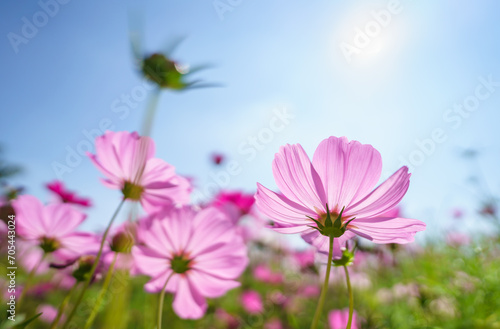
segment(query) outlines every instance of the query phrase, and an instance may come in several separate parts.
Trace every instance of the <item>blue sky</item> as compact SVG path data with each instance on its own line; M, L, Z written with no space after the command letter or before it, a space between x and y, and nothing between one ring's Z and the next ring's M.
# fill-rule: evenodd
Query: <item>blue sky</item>
M68 153L86 140L85 134L107 123L115 130L139 130L148 99L141 93L147 85L135 71L129 37L131 17L141 17L144 22L142 32L143 53L161 51L173 38L186 37L173 55L176 61L192 65L210 63L214 67L196 75L206 81L222 83L224 88L201 89L183 93L162 92L152 136L157 143L157 156L176 166L179 173L195 177L202 191L223 168L214 168L207 159L212 152L219 151L238 164L241 172L230 177L229 188L240 188L253 192L257 181L274 188L270 162L281 144L300 142L311 156L319 142L330 135L343 136L373 145L381 152L384 162L384 177L413 160L412 183L403 203L407 216L424 220L429 226L427 236L458 225L451 222L450 210L459 205L469 215L463 226L468 229L475 224L478 193L467 181L472 169L480 167L492 193L499 193L500 179L498 168L500 157L499 120L500 82L500 3L493 1L365 1L361 2L236 0L148 1L139 2L74 0L48 7L53 15L43 15L43 5L36 1L8 1L0 2L1 57L0 100L3 122L0 138L9 160L24 167L26 171L12 182L27 186L27 191L47 201L50 197L42 185L56 178L54 162L64 164ZM61 177L69 187L95 199L85 228L99 229L104 227L121 197L118 192L106 190L98 181L99 173L83 156L81 162ZM292 119L270 137L269 130L276 112L285 109ZM477 164L460 158L460 151L471 146L481 151ZM249 139L259 137L265 141L250 160ZM124 105L123 97L133 97L133 105L122 111L117 108ZM36 32L25 27L26 22L40 24ZM343 50L355 48L348 61ZM428 155L419 148L418 143L425 145ZM428 142L434 136L434 147Z

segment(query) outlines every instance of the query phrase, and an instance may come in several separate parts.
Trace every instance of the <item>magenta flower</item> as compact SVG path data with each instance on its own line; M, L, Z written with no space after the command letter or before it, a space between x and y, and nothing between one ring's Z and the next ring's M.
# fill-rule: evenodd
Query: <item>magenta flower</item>
M238 210L241 215L249 214L253 205L255 201L253 194L246 194L240 191L223 191L218 194L215 199L214 204L220 206L224 206L229 205L233 206Z
M139 201L147 212L154 212L170 202L185 204L189 202L190 185L187 179L175 174L175 168L161 159L154 158L155 148L154 142L148 137L141 137L136 133L107 131L104 135L96 138L96 155L87 154L96 167L107 177L101 182L109 188L121 190L125 198L134 201Z
M61 202L66 203L78 205L85 207L90 207L91 203L90 199L77 196L74 192L67 190L62 182L57 180L53 182L46 185L47 188L58 196Z
M315 246L320 252L328 253L329 235L334 236L334 257L341 257L341 249L347 240L357 235L377 243L408 243L413 241L415 233L425 229L425 224L418 220L395 217L385 217L381 215L394 208L401 200L408 189L410 175L405 165L375 189L373 189L381 176L382 163L380 153L370 145L363 145L356 141L349 142L345 137L340 138L330 137L320 143L314 154L312 164L300 144L282 146L273 161L273 172L276 183L282 194L275 193L259 184L256 196L256 204L259 210L278 224L275 230L282 233L301 233L302 239Z
M254 268L253 273L254 278L260 281L272 284L279 284L283 282L283 275L279 273L274 273L271 269L271 268L264 264L259 264L261 265L258 265Z
M329 313L328 317L330 329L345 329L347 325L349 316L349 312L348 308L343 310L334 310ZM356 318L357 320L357 316L355 311L352 318L351 329L356 329L358 328Z
M240 325L238 319L234 316L228 313L228 312L221 308L217 308L214 313L214 315L217 320L223 324L224 328L231 329L235 329L239 328Z
M251 290L247 291L246 291L241 294L240 299L242 305L245 311L250 314L257 314L263 312L264 310L262 299L258 292Z
M189 319L196 319L202 317L206 310L207 306L205 298L215 298L224 295L227 291L240 285L235 279L239 277L246 267L248 263L246 248L241 238L236 232L234 226L224 213L212 207L196 212L189 207L182 208L166 208L159 212L150 216L138 230L138 239L145 244L141 246L133 246L132 253L139 273L150 276L151 280L145 285L145 290L152 293L161 292L168 279L165 291L175 294L173 308L179 317Z
M293 258L302 270L311 268L314 266L315 258L315 253L313 248L303 250L299 251L294 251L292 254Z
M464 214L464 211L463 210L459 208L456 208L452 210L452 217L456 219L460 219L463 218Z
M40 315L40 320L42 320L42 321L50 324L56 317L57 315L57 310L54 306L47 304L42 304L37 307L36 313L42 313L41 317Z
M212 154L211 155L211 160L215 165L219 165L225 160L225 156L223 154L219 153L214 153Z
M277 318L273 318L273 319L266 321L266 323L264 325L264 329L283 329L284 327L281 321Z
M298 293L299 295L304 297L306 298L315 297L319 295L320 293L320 288L316 285L305 285L301 287L300 286Z
M458 232L449 232L446 236L445 240L448 245L457 248L457 247L469 245L471 242L471 240L470 236L464 233Z
M58 257L65 258L75 258L83 254L97 252L98 246L96 238L93 234L81 232L76 232L75 229L82 223L86 216L68 204L51 204L44 206L35 196L23 195L11 202L16 212L17 224L16 228L19 235L26 240L35 243L46 253L50 253L54 252Z

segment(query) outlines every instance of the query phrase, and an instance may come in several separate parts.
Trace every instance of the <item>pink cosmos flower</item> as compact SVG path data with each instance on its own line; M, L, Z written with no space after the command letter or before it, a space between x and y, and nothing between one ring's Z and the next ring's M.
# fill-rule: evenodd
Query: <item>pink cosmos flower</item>
M253 271L254 278L260 281L272 284L279 284L283 282L283 278L282 274L278 273L274 273L268 266L264 264L260 264L255 267Z
M304 297L307 298L319 296L320 292L320 288L316 285L305 285L301 287L300 286L298 293L299 295Z
M224 161L225 157L223 154L219 153L214 153L211 155L211 159L212 161L215 165L219 165Z
M349 312L348 308L343 310L334 310L329 313L328 317L330 329L345 329L347 325L349 316ZM357 316L355 311L354 310L351 325L351 329L356 329L358 328L357 323Z
M231 329L236 329L240 326L239 323L238 319L234 316L228 313L228 312L221 308L217 308L214 313L216 319L224 325L224 328Z
M240 191L223 191L218 194L215 199L214 204L216 205L223 206L229 204L235 206L240 213L242 215L250 213L250 211L255 201L253 194L246 194Z
M251 214L252 207L255 201L253 194L246 194L240 191L221 191L215 198L212 204L216 207L226 212L231 219L235 224L239 222L242 216L246 215Z
M169 207L151 216L138 230L139 241L144 241L144 246L133 246L132 253L139 273L149 275L151 279L145 286L145 290L153 293L160 292L168 279L165 290L175 294L173 308L179 317L189 319L196 319L202 317L206 310L207 306L205 298L214 298L222 296L229 290L239 286L239 282L235 281L245 269L248 263L246 248L240 236L236 234L234 226L224 213L213 207L209 207L197 212L188 207L180 208Z
M314 249L309 248L304 250L298 251L293 252L293 258L299 266L301 269L305 269L310 268L314 266L315 258L315 254Z
M464 233L458 232L449 232L446 236L446 242L449 246L456 247L465 246L470 244L471 240L470 236Z
M62 182L57 180L46 185L47 189L53 192L59 197L60 201L64 203L68 203L78 205L85 207L90 207L91 203L90 199L77 196L74 192L67 190Z
M334 258L341 257L341 249L347 240L357 235L368 239L376 243L408 243L413 241L415 233L425 229L425 224L418 220L395 217L381 217L383 213L394 208L401 200L408 189L410 175L406 166L401 168L378 187L373 189L381 176L382 163L380 153L370 145L363 145L356 141L349 142L346 138L331 137L321 142L314 154L312 163L300 144L282 146L273 161L273 175L282 195L275 193L259 184L256 196L256 204L259 210L278 224L276 231L283 233L301 233L302 238L323 253L327 253L329 237L320 233L318 223L324 225L329 216L333 222L340 218L341 224L339 229L342 234L334 239ZM331 213L327 216L327 207Z
M125 198L134 201L139 201L147 212L154 212L164 206L166 202L173 202L186 205L189 201L190 184L187 179L175 174L175 168L159 158L154 158L155 148L154 142L148 137L141 137L136 133L107 131L104 135L96 138L96 155L87 153L93 164L107 177L101 181L107 187L121 190Z
M460 219L463 218L464 214L464 211L462 209L458 208L454 208L452 211L452 217L456 219Z
M57 257L66 258L75 258L83 254L96 252L98 248L98 242L93 234L74 231L80 225L87 216L68 204L51 204L44 206L36 197L29 195L22 195L12 202L17 218L16 227L18 234L27 241L35 243L46 253L54 253Z
M37 311L35 312L39 313L42 312L42 315L40 316L40 320L47 323L52 323L56 317L58 312L58 311L54 306L47 304L42 304L37 307ZM61 318L61 322L64 322L65 318L64 313Z
M258 292L251 290L242 293L240 297L240 301L243 307L247 313L252 314L257 314L263 312L264 308L263 304L262 299Z
M273 318L275 319L268 320L264 325L264 329L282 329L284 328L282 322L277 318Z
M490 203L485 203L480 210L479 213L484 216L492 216L492 217L496 216L497 209L494 203L488 202Z

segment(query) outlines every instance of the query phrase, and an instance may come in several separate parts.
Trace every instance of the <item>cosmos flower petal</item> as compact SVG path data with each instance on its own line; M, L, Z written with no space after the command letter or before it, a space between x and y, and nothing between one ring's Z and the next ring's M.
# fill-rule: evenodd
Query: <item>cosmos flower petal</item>
M141 273L152 277L156 277L169 271L170 271L169 266L168 260L163 256L157 252L143 246L134 246L132 249L132 254L134 258L136 266Z
M165 220L160 220L153 223L159 225L163 231L163 235L166 239L166 241L171 241L172 246L174 247L173 252L178 253L186 249L193 235L193 227L190 225L185 225L186 218L190 218L195 216L195 212L189 207L185 207L181 208L170 208L166 214L165 212ZM154 227L152 227L153 231Z
M390 177L369 194L354 205L350 206L346 209L346 213L353 214L357 217L365 217L363 218L375 217L393 208L399 203L406 193L408 189L410 181L409 181L411 174L408 173L408 168L404 165Z
M205 300L196 289L192 286L187 278L181 278L179 281L178 288L176 294L174 298L173 307L174 311L181 317L185 319L198 319L202 317L207 309L207 305Z
M176 249L176 246L171 238L169 233L165 227L170 224L165 221L152 220L151 226L146 229L140 231L139 235L141 240L146 243L154 250L163 257L166 258L170 257L172 253L174 253ZM151 218L155 218L154 216Z
M356 219L350 223L355 227L351 230L359 235L364 237L376 243L398 243L402 244L412 242L414 241L414 237L417 232L425 230L426 226L423 222L413 219L401 218L379 217L381 218Z
M63 236L70 232L74 231L85 219L86 215L80 212L73 207L69 204L50 204L43 208L43 216L41 217L45 219L44 227L47 229L47 232L52 232L53 237Z
M420 220L397 217L376 217L372 218L356 218L349 224L361 230L364 228L376 230L399 230L407 232L413 232L422 231L426 229L426 224Z
M167 182L162 181L157 183L153 183L148 186L143 193L141 203L146 212L153 213L160 210L166 204L172 202L181 205L188 204L190 201L190 196L191 186L188 180L180 176L175 176Z
M120 155L117 149L116 144L123 144L121 141L127 137L126 132L116 132L106 131L105 134L96 138L95 143L96 156L91 157L95 165L96 162L101 165L97 167L108 177L123 177L127 175L123 170L120 160ZM133 135L134 134L130 134L131 139ZM105 173L108 172L111 176Z
M116 175L112 172L104 167L97 159L97 157L89 152L87 152L87 155L96 168L103 174L108 178L106 179L102 179L101 177L101 181L106 187L110 188L119 189L123 188L123 184L121 179Z
M290 234L298 233L302 233L311 229L312 228L306 225L300 226L295 225L287 226L286 226L275 223L276 224L270 227L270 228L279 233Z
M306 153L300 145L288 145L281 147L279 152L275 156L272 167L276 184L282 193L290 200L307 208L312 210L317 209L325 209L326 201L325 191L320 178L311 163Z
M205 253L196 257L196 261L193 266L193 268L219 278L226 279L233 279L240 276L248 264L248 260L245 249L240 247L240 243L233 245L229 244L219 248L211 250L207 250L207 253Z
M221 279L208 274L201 271L194 270L189 274L189 279L192 286L204 296L211 298L216 298L224 295L227 291L240 286L240 283L236 281L230 281Z
M161 184L169 184L169 180L175 176L175 167L174 167L163 160L158 158L153 158L148 161L145 168L144 173L141 180L141 184L146 188L162 188Z
M96 254L98 252L100 245L100 238L94 234L85 232L73 232L66 235L57 239L62 244L63 248L55 252L60 252L67 253L68 257L72 254L77 255Z
M12 205L15 211L17 218L16 227L17 233L26 239L38 239L44 231L46 233L46 223L43 218L44 210L43 212L44 206L36 197L29 195L20 195L17 199L12 201Z
M158 293L162 290L165 285L166 280L169 279L166 288L165 286L165 291L170 292L174 292L177 290L178 286L181 276L174 273L172 276L172 270L169 268L165 269L157 276L153 278L148 282L144 286L145 291L152 293Z
M305 225L313 222L308 221L306 216L316 217L318 215L311 210L290 200L283 196L276 193L257 183L256 204L260 212L274 221L284 224Z
M194 221L194 225L197 229L193 231L193 236L189 248L192 252L191 253L194 257L200 254L205 253L209 250L219 246L219 244L227 244L236 238L234 232L234 225L224 212L214 207L209 207L198 212L195 216Z
M329 207L332 211L337 206L336 211L340 211L342 207L355 202L369 193L373 188L380 178L382 167L382 162L380 153L370 145L365 145L355 141L348 141L346 137L338 138L333 136L322 141L316 150L313 157L313 164L319 175L326 190Z
M149 162L153 158L155 151L155 145L152 139L146 136L140 136L135 132L131 133L125 132L118 132L114 137L115 141L114 145L120 158L117 157L123 169L124 175L131 181L138 182L137 178L141 169L145 166L144 172L141 176L140 182L149 171L148 166Z

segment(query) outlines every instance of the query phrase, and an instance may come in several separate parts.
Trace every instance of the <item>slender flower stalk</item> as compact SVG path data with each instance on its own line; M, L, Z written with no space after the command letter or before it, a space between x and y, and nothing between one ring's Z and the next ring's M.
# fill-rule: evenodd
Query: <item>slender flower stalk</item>
M65 323L62 328L67 328L72 318L75 314L78 307L82 300L85 293L88 288L97 268L102 254L104 245L110 229L113 223L124 203L126 199L124 198L120 203L112 217L103 235L98 253L93 264L89 274L79 295Z
M348 290L349 298L349 316L347 325L346 329L351 329L353 314L353 309L354 311L353 305L354 307L353 296L352 287L350 281L350 279L347 267L346 265L343 265L345 273L346 278L346 282Z
M86 329L90 328L95 319L96 316L98 312L105 294L106 293L114 273L115 264L119 253L115 253L111 264L110 265L107 273L104 280L103 285L91 312L91 313L85 324L84 329Z
M161 89L157 88L153 90L151 94L151 98L146 111L144 115L144 119L142 127L142 136L149 136L151 135L152 127L156 113L158 101L159 101Z
M78 283L76 283L76 284L72 286L70 290L65 297L59 307L58 310L57 314L51 325L50 329L54 329L58 327L57 326L64 312L64 310L75 290L78 285Z
M166 280L162 290L159 296L158 308L157 321L157 329L161 329L162 327L162 320L163 306L165 295L166 287L170 279L174 273L175 272L171 272L171 273Z
M333 247L334 237L330 235L329 240L329 251L328 256L326 273L324 282L321 293L320 298L318 302L313 321L311 325L311 329L316 329L317 326L321 315L324 304L325 299L329 281L332 262L333 252Z

